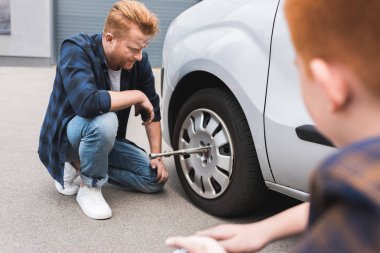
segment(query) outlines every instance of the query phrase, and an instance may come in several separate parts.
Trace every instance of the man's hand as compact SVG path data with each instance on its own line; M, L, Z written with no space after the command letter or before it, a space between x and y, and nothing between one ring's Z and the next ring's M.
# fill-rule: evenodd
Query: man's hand
M251 223L253 224L241 225L222 225L202 231L196 233L197 236L205 236L210 237L218 241L220 244L226 251L235 253L236 252L254 252L259 250L263 248L269 241L267 234L264 227L259 223Z
M156 181L159 183L165 183L168 179L168 173L166 169L165 165L161 159L159 158L155 158L157 159L152 159L150 162L150 164L152 168L157 170L157 174Z
M153 122L150 124L145 126L150 146L150 149L151 153L159 153L161 152L162 144L162 140L161 125L159 121L155 121L157 122ZM157 170L157 175L156 182L164 184L168 179L168 173L164 164L161 158L158 158L150 160L150 164L152 168Z
M121 92L113 91L108 91L111 99L111 106L110 111L114 112L128 108L134 105L135 107L135 115L143 114L147 118L143 120L145 124L149 124L153 120L154 116L154 112L153 107L148 98L144 93L138 90L128 90L126 91L119 91Z
M152 105L148 98L144 95L144 98L142 102L135 104L135 116L138 116L140 113L143 117L143 125L147 125L151 123L153 121L154 117L154 110Z
M171 247L178 248L182 248L186 249L188 253L226 253L222 246L218 244L218 242L213 239L207 237L197 236L190 236L188 237L176 237L168 238L165 243L169 246Z

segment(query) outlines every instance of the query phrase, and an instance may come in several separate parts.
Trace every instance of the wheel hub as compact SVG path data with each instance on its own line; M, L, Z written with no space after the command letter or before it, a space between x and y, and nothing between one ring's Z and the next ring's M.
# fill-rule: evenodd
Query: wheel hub
M210 150L204 153L181 156L180 159L182 170L188 183L197 194L205 198L211 199L216 198L222 194L228 187L232 173L233 165L233 144L230 135L226 126L222 119L213 111L206 109L198 109L189 114L182 125L179 140L179 149L200 147L207 146L211 146Z

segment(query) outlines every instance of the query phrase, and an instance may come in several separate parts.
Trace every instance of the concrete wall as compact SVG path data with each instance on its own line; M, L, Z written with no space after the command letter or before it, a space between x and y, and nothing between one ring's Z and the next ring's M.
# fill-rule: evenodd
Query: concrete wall
M0 65L13 65L12 62L22 60L24 57L27 62L34 58L36 60L50 62L52 55L52 4L52 0L10 0L11 34L9 35L0 35Z

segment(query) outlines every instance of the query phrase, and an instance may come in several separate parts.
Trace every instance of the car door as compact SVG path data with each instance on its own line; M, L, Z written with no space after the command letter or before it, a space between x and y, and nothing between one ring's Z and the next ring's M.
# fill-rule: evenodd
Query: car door
M277 14L274 26L271 49L271 56L266 99L264 122L267 153L270 166L275 181L275 185L287 188L292 188L302 192L309 192L308 182L310 174L320 161L334 150L329 142L325 139L315 130L313 122L306 110L302 99L296 67L294 63L295 57L295 53L292 46L288 29L284 13L284 0L281 0Z

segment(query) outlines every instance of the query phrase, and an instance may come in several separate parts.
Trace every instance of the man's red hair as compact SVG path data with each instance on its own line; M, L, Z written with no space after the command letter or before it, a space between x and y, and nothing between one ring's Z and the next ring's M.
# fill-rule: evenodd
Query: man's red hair
M131 24L137 25L145 35L151 36L155 36L159 32L158 23L158 19L155 14L148 10L145 5L137 1L129 0L121 0L113 5L106 18L104 26L104 33L109 32L117 36L122 35L129 31Z

